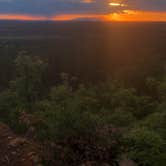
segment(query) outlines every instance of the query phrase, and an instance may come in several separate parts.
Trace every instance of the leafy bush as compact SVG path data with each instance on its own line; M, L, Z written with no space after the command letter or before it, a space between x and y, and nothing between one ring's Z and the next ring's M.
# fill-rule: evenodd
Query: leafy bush
M23 107L24 109L28 109L28 111L32 111L30 110L34 108L32 108L34 103L41 98L43 90L45 89L44 86L44 75L47 64L40 59L41 58L33 57L23 54L19 54L21 55L18 55L15 61L16 71L16 78L12 81L11 82L11 88L13 92L15 92L17 99L20 103L19 105Z
M49 110L45 111L38 112L37 115L38 116L42 117L43 121L44 120L48 127L48 129L47 129L50 133L50 138L59 138L63 139L73 137L89 136L94 134L97 123L98 122L96 118L91 114L87 112L83 112L79 110L76 104L76 102L71 102L73 103L68 103L65 109L57 106L56 108L54 107Z
M131 159L135 161L138 165L143 166L164 166L166 161L166 153L165 151L166 145L164 141L160 136L160 135L153 131L149 130L145 128L136 128L138 129L134 129L131 131L129 133L126 137L128 150L128 154Z
M107 113L107 116L105 116L104 120L106 124L111 124L116 127L123 127L121 128L129 127L129 126L134 124L136 121L136 119L131 112L124 110L117 110L108 115Z
M155 131L156 132L162 137L163 137L164 140L166 140L166 112L157 112L155 113L150 115L146 118L144 122L142 122L142 125L145 126L151 130Z

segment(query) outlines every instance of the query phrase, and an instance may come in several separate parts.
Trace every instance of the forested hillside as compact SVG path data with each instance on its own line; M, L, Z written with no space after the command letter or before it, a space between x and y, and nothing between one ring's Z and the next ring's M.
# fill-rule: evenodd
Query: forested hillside
M35 160L31 151L31 146L36 147L32 152L38 153L37 158L41 165L46 166L52 166L56 165L61 166L82 166L121 165L127 162L133 165L144 166L165 166L166 158L166 78L147 78L144 86L141 91L135 88L127 88L122 82L114 80L110 80L94 84L85 84L78 83L77 78L64 73L61 74L61 81L50 88L46 75L48 64L40 58L35 56L30 56L22 54L17 56L14 62L16 70L16 74L13 80L9 81L8 86L1 91L0 96L0 121L4 124L0 124L0 135L4 136L0 144L0 150L1 154L5 154L6 158L0 158L0 165L7 165L13 162L16 166L22 159L21 154L25 156L30 153L31 155L32 158L24 158L27 162L31 161L29 165L35 165ZM8 153L12 150L4 146L14 147L14 153ZM30 150L26 152L22 150L28 145ZM4 126L6 124L11 128L12 132ZM11 136L15 141L6 140ZM7 134L2 134L2 131L6 131ZM19 141L23 139L24 145Z

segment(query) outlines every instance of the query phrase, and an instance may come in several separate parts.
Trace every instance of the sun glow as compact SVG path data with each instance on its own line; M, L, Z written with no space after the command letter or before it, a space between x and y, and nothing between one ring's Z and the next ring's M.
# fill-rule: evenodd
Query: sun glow
M131 22L154 22L152 21L159 22L166 22L166 12L151 12L145 11L129 10L124 10L118 13L113 13L109 14L105 17L106 19L106 20L110 21L114 21Z
M121 7L128 6L126 4L116 3L111 2L111 3L108 4L111 6L117 7Z

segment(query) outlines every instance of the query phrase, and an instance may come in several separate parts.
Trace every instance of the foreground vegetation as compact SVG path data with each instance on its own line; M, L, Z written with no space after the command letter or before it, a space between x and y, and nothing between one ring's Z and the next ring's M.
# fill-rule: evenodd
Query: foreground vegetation
M16 58L15 63L17 72L14 80L10 81L8 88L0 93L0 120L10 126L16 133L24 136L37 142L46 148L51 156L42 160L44 165L71 165L76 166L88 162L100 165L104 163L110 165L118 165L119 161L124 157L133 161L139 166L165 166L166 160L166 79L156 80L153 78L147 78L144 94L139 92L133 88L127 88L117 81L108 81L94 86L91 85L75 84L75 79L66 74L61 74L61 83L49 89L47 85L47 80L45 76L45 72L47 68L47 63L36 57L32 57L25 55L21 55Z

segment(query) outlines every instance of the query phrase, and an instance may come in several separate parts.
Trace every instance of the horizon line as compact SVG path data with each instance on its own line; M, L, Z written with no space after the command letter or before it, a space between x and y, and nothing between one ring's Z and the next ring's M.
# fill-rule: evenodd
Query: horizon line
M13 13L0 14L0 19L1 21L6 20L13 21L11 20L18 21L58 21L56 22L63 21L86 21L93 22L97 21L104 22L166 22L166 12L156 12L140 11L128 10L124 10L120 13L119 13L101 14L63 14L48 16L39 15L21 14L11 14Z

